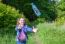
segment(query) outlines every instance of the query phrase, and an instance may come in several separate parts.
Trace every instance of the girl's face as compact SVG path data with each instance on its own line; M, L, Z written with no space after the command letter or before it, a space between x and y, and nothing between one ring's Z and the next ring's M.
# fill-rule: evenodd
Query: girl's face
M20 18L19 23L22 25L24 25L25 21L24 18Z

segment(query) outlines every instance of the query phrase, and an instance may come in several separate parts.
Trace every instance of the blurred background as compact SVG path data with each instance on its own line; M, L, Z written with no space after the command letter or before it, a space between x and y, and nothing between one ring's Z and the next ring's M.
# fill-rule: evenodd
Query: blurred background
M28 37L29 36L28 42L27 40L27 44L65 44L65 0L0 0L0 44L16 44L16 39L15 41L16 33L15 29L17 18L23 17L24 19L25 17L26 23L26 24L30 26L34 25L38 28L38 32L36 34L32 34L30 35L29 33ZM39 16L36 15L33 10L32 7L31 3L34 3L39 11L40 11L41 15Z

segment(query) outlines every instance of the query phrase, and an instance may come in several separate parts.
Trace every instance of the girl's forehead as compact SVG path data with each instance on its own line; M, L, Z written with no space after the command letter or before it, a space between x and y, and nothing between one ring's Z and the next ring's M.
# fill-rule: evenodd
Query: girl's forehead
M23 21L24 21L24 18L19 19Z

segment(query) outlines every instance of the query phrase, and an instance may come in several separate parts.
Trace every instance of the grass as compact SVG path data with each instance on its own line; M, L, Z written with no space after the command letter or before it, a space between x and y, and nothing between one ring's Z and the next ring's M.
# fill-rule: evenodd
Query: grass
M65 27L64 27L65 25L62 25L62 26L55 26L55 24L54 23L41 23L36 26L38 27L38 32L37 33L32 34L32 36L29 35L29 38L27 42L27 44L37 44L40 43L40 44L65 44ZM12 33L11 35L8 31L8 34L5 34L3 35L3 33L0 33L0 44L16 44L16 41L15 41L15 35ZM3 35L3 36L2 35Z
M38 26L39 30L38 35L39 33L40 39L41 39L43 44L65 44L65 30L64 25L62 26L55 26L55 24L51 23L52 24L48 23L43 23L45 24L39 24ZM40 26L41 26L41 27L40 28Z
M4 35L4 37L0 37L0 44L15 44L15 37L14 36Z

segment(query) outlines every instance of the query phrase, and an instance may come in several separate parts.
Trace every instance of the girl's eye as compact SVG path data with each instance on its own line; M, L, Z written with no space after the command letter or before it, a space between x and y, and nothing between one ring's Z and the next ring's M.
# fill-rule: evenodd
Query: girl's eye
M25 20L20 20L23 21Z

